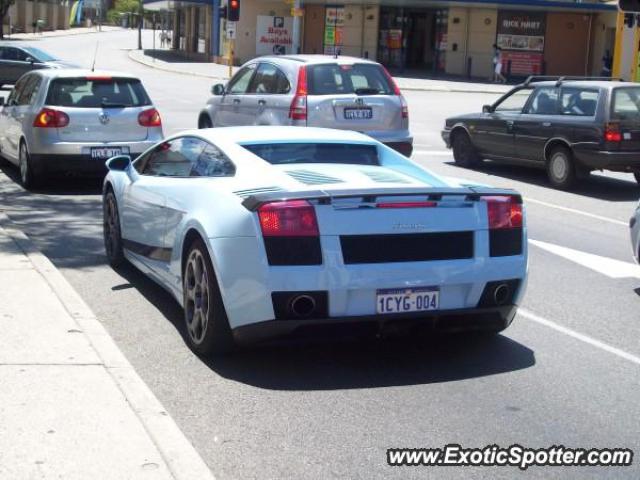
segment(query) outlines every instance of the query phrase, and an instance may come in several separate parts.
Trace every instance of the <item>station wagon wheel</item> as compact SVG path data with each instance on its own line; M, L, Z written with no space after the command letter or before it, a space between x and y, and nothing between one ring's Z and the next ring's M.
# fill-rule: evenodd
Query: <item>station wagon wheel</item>
M115 267L123 263L124 259L119 216L116 198L112 190L108 190L103 201L103 233L106 255L111 266Z
M455 163L460 166L466 168L470 168L477 167L481 160L469 136L466 132L459 132L454 135L452 141L452 147Z
M554 187L562 189L569 189L575 183L576 177L576 171L571 151L567 147L561 146L557 146L551 150L546 166L548 177Z
M212 128L213 126L211 119L208 115L203 115L200 119L198 129L203 129Z
M226 313L212 265L205 246L201 239L195 239L189 251L183 273L183 288L185 321L189 346L196 353L203 356L226 353L233 349L234 344Z
M38 186L39 182L39 178L37 176L33 171L30 157L28 150L24 141L20 142L19 157L19 161L20 177L22 185L26 189L32 189Z

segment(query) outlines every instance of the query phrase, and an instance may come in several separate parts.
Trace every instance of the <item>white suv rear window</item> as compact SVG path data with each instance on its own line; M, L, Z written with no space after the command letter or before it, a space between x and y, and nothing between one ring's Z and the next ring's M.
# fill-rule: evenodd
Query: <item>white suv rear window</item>
M355 64L349 65L327 64L308 66L308 91L310 95L322 95L353 94L368 95L377 94L392 95L394 90L381 66L373 64Z

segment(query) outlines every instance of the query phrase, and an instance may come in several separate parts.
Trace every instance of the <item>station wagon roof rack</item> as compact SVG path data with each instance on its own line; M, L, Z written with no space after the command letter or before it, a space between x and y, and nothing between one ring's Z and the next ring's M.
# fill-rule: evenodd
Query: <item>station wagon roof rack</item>
M526 86L533 82L544 81L556 81L556 86L560 86L564 81L623 81L623 79L616 77L594 76L539 76L533 75L528 77L525 81L523 85Z

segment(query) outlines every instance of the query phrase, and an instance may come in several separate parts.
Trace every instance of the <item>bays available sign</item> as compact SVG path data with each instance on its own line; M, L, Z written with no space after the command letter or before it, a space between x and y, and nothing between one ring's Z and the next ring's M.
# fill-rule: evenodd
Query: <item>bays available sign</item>
M277 16L257 16L256 41L256 55L284 54L288 54L292 53L293 39L292 40L293 17Z

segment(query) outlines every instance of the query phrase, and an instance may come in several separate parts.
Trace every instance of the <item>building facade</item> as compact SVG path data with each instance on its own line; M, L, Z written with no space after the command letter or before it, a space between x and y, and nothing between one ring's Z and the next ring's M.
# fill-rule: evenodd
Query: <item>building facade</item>
M33 31L34 22L38 22L39 30L54 30L67 29L70 27L69 23L70 3L66 0L16 0L15 4L10 7L9 12L4 19L4 29L5 35L11 32L20 33Z
M377 60L395 71L422 74L445 74L476 77L490 77L493 69L494 45L501 47L505 71L512 76L525 76L533 74L564 75L592 75L600 73L606 53L613 55L617 8L615 3L543 0L456 1L410 0L405 1L383 0L379 2L350 4L318 3L312 0L293 5L293 0L241 0L240 19L233 27L233 58L236 65L259 55L293 53L294 45L299 45L296 52L350 55ZM208 61L225 62L231 45L226 36L226 22L218 13L227 0L158 1L144 0L146 8L168 11L174 18L173 48L185 55ZM294 38L294 15L301 17L298 38Z

